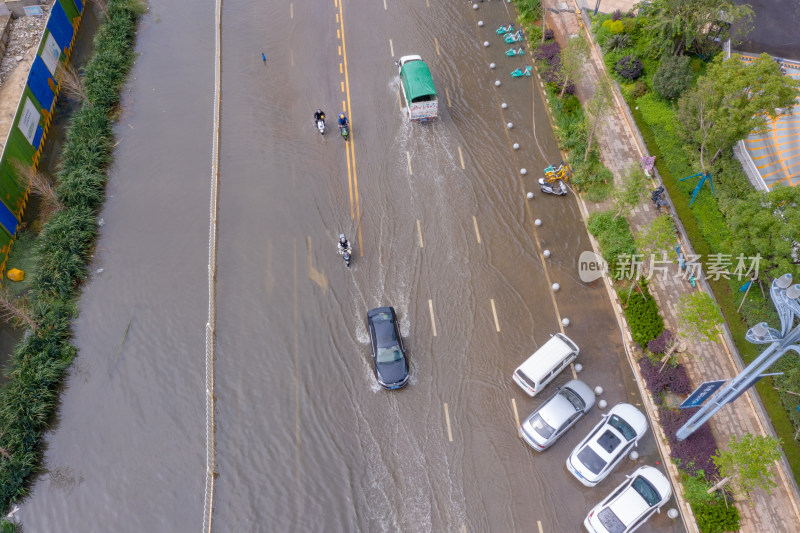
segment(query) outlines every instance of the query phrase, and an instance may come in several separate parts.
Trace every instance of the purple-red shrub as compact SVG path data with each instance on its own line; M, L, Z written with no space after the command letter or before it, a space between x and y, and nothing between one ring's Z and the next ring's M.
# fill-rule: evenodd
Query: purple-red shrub
M671 368L665 368L664 372L670 371L668 389L674 393L680 395L689 395L693 390L692 385L684 365L679 364Z
M544 32L544 40L546 41L553 40L555 35L554 30L547 28Z
M651 340L647 344L647 349L654 354L662 354L666 352L672 344L673 336L672 332L668 329L665 329L659 336Z
M646 357L641 357L638 362L643 377L648 389L654 396L657 395L666 389L678 395L688 395L692 390L691 382L684 366L680 364L674 365L669 364L659 373L662 364L659 362L654 362Z
M612 19L613 21L617 21L622 19L622 15L621 10L617 9L612 14Z
M554 41L543 45L534 50L533 54L536 59L544 61L549 65L552 65L552 61L557 58L560 60L560 47L558 43Z
M707 480L715 479L718 475L718 471L711 458L717 452L717 444L707 423L703 425L683 441L677 441L675 434L680 427L696 412L698 408L674 410L663 407L659 407L660 422L671 446L671 458L679 463L681 469L691 474L695 474L698 470L702 470Z

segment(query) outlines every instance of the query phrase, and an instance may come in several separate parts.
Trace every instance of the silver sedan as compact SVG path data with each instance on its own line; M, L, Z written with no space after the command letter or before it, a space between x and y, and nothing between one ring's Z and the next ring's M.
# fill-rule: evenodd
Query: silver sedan
M592 389L580 380L571 380L561 387L524 420L519 429L522 438L536 451L543 451L549 447L564 433L589 411L595 402L595 395Z

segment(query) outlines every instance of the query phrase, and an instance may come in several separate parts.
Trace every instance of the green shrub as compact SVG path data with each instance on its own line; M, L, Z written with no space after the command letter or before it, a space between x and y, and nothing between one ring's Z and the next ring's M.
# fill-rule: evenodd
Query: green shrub
M648 88L646 84L638 80L631 91L631 98L637 99L643 96L648 92Z
M610 23L608 28L612 35L621 34L625 32L625 24L621 20L617 20Z
M690 87L693 77L689 65L690 59L686 56L674 56L668 55L663 58L653 78L653 88L659 95L666 99L672 100L676 99L685 91Z
M737 507L731 503L727 505L720 499L712 503L702 503L692 504L692 508L699 528L702 533L712 533L735 532L740 530L740 517Z
M520 21L530 23L541 19L541 4L540 0L514 0L519 14ZM539 38L541 38L540 34Z
M702 70L705 63L702 59L698 58L692 58L690 64L691 69L694 73L698 73Z
M616 34L610 36L605 42L603 49L607 52L613 50L620 50L629 47L631 44L631 36L627 34Z
M614 218L613 212L607 211L591 213L588 220L588 231L596 237L602 256L608 264L610 276L614 277L620 270L623 261L635 254L634 242L627 222L624 217Z
M646 346L649 341L659 336L664 330L664 324L663 319L659 313L657 303L650 293L644 280L640 281L630 294L630 298L628 298L629 291L621 290L619 296L624 305L623 310L634 341L642 347Z
M6 519L0 519L0 533L17 533L17 524Z

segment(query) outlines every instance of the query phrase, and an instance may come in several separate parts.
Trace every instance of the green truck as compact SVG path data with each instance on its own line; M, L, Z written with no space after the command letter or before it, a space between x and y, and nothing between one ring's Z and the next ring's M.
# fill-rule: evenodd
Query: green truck
M408 55L400 58L398 64L406 106L406 110L411 120L423 122L437 118L438 114L438 103L437 94L429 68L419 55Z

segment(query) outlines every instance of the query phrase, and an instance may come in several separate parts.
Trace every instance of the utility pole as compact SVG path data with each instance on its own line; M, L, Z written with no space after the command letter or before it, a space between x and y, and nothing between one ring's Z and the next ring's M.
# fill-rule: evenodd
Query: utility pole
M800 318L800 284L792 284L792 276L788 273L773 281L770 290L771 297L780 317L781 327L780 331L770 327L764 322L757 324L748 330L745 338L750 342L756 344L768 344L769 346L738 375L729 382L676 432L676 438L680 441L687 438L726 404L734 401L758 381L764 372L787 352L794 349L800 355L800 323L795 327L795 320Z

